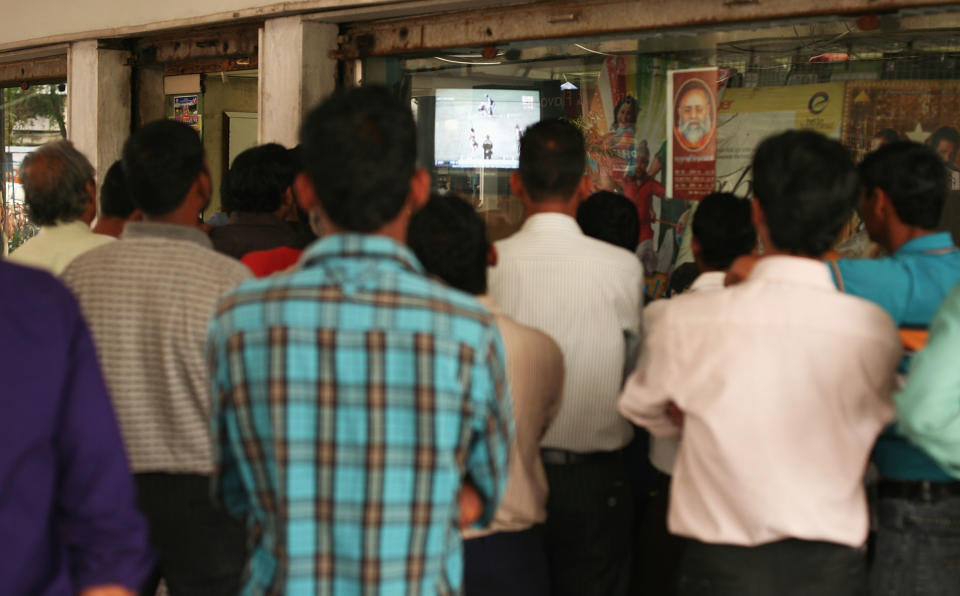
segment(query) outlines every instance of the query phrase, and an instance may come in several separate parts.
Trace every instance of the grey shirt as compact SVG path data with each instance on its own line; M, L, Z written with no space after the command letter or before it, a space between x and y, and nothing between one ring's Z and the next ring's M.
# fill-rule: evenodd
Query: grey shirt
M209 434L210 384L205 358L205 342L207 326L220 296L251 275L245 265L214 251L207 236L197 228L161 223L129 222L120 240L90 251L75 259L63 273L63 281L72 289L91 328L103 371L118 417L133 472L211 473L212 469Z

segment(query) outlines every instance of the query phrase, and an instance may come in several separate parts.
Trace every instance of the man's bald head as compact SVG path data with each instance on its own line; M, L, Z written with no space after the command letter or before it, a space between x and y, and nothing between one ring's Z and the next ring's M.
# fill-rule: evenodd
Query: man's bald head
M61 140L43 145L24 159L20 173L28 215L32 222L41 226L53 225L58 222L71 222L83 216L93 198L91 191L95 184L94 169L88 160L69 141Z

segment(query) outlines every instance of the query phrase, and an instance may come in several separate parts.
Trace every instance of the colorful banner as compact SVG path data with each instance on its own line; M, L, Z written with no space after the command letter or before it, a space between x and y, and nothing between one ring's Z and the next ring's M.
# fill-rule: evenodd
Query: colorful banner
M909 140L928 144L936 150L951 168L954 190L960 190L960 175L957 171L957 140L960 134L960 81L942 80L884 80L880 81L852 81L847 83L844 102L846 118L843 125L842 142L860 159L867 153L885 143L895 140Z
M727 89L719 104L718 119L718 140L716 162L716 189L747 197L753 196L750 166L755 149L760 142L770 135L793 129L807 129L814 130L832 138L839 139L843 108L844 83L826 83L828 84L799 85L784 87L737 88Z
M670 132L667 160L671 165L667 174L667 196L696 201L713 191L716 182L717 112L718 69L714 67L669 71L667 79L667 95L672 101L672 108L667 114L667 127Z
M173 96L174 114L173 119L177 121L182 122L192 127L199 133L201 132L201 117L199 109L199 95L188 95L184 96Z
M852 81L847 83L845 98L845 119L843 124L842 141L854 154L857 159L884 144L898 140L908 140L928 144L947 165L950 182L950 192L943 210L940 227L953 233L955 239L960 239L960 172L957 165L960 146L960 80L883 80L879 81Z
M612 56L605 59L604 66L595 84L582 86L580 91L583 114L578 123L583 131L587 144L589 173L595 190L608 190L622 194L636 205L640 226L637 254L641 259L649 276L670 270L677 246L677 224L686 207L684 201L668 201L663 182L667 171L665 129L667 106L666 71L677 64L658 58L627 56Z

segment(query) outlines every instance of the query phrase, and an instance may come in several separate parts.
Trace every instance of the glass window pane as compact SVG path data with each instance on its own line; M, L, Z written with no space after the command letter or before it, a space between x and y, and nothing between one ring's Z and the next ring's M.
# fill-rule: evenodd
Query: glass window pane
M66 82L39 84L22 87L1 88L3 124L2 136L4 148L3 165L2 212L2 228L7 251L12 252L26 240L37 233L38 227L30 222L23 201L23 190L20 184L20 167L24 157L44 143L66 138L67 120L67 93Z

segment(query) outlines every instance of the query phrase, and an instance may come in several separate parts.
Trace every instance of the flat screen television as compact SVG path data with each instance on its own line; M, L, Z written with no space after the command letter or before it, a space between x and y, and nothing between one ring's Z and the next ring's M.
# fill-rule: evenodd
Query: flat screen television
M503 168L514 169L518 167L519 137L526 127L539 121L541 117L540 91L529 89L474 88L470 89L435 89L434 151L434 165L438 167L463 168Z

